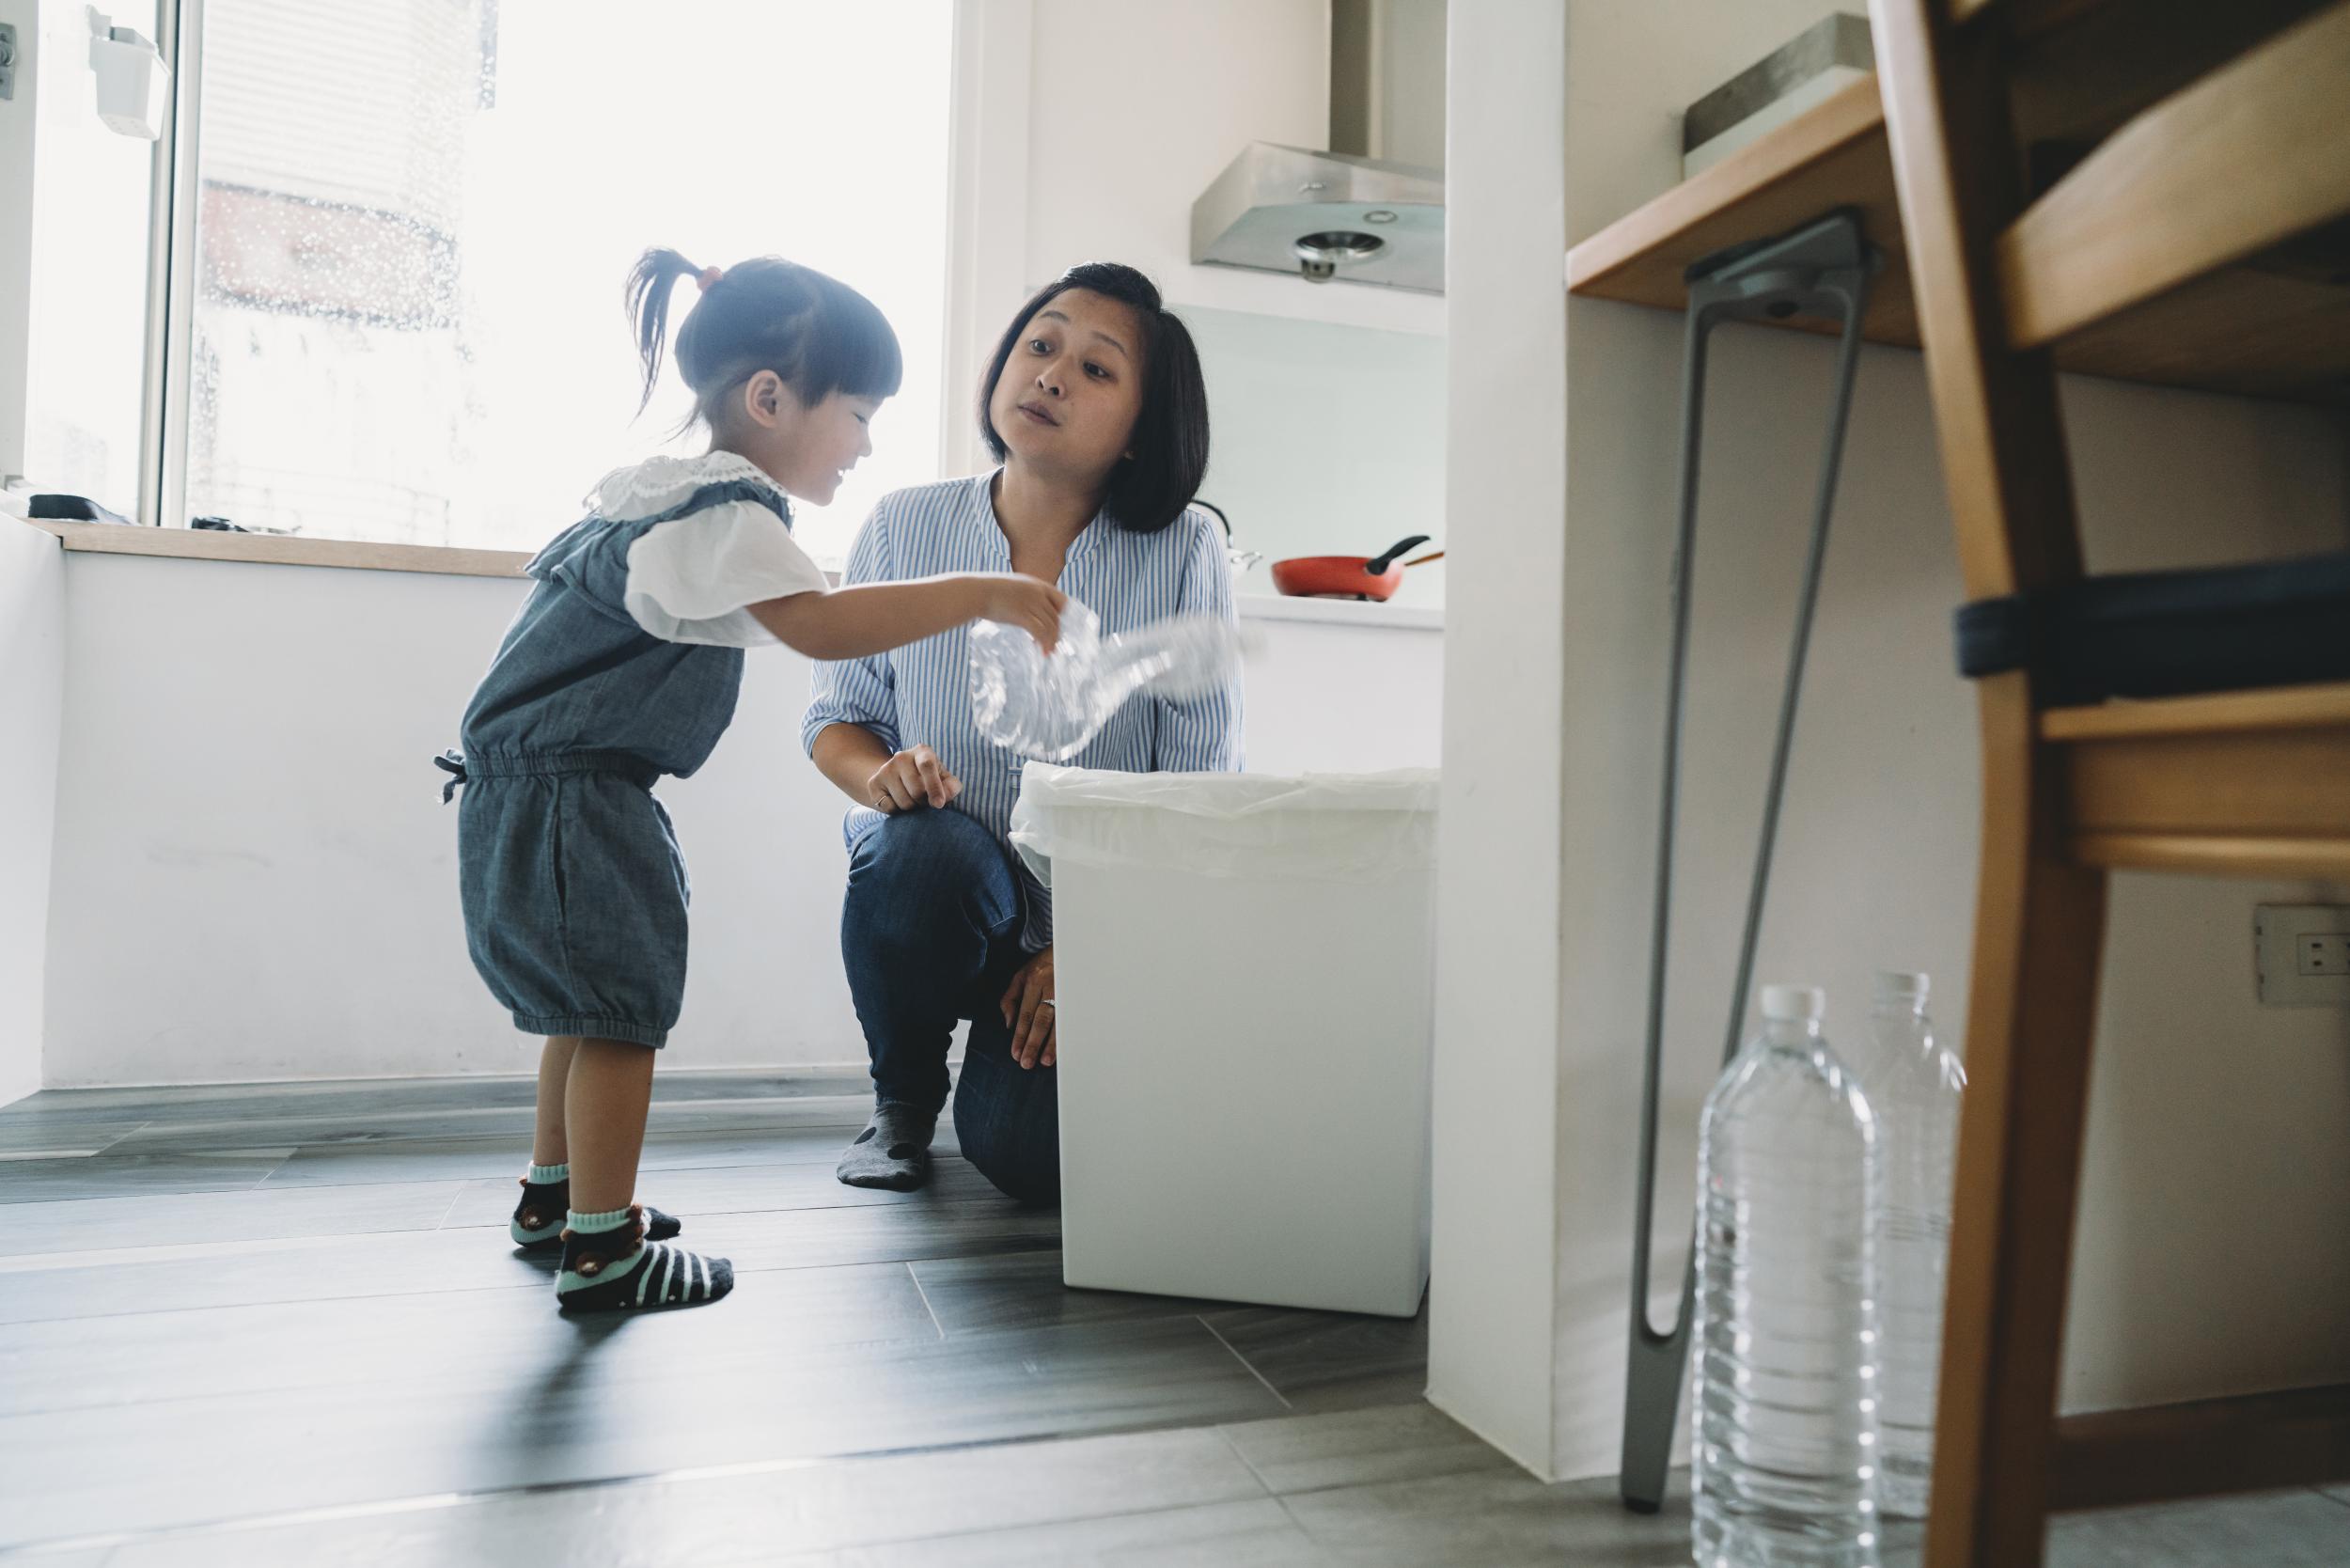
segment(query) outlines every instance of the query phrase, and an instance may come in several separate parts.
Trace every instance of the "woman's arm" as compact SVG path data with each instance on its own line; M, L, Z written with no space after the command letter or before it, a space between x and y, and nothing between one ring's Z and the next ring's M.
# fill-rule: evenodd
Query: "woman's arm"
M874 732L855 724L837 723L822 730L811 745L810 755L820 772L857 804L890 813L924 807L943 808L962 792L962 781L948 770L928 744L896 753Z
M1243 697L1241 676L1236 670L1230 682L1213 691L1180 701L1158 698L1152 772L1238 772L1242 767ZM1237 618L1230 571L1219 530L1198 514L1186 512L1169 529L1187 531L1185 561L1176 613L1211 615L1232 626Z
M815 664L810 704L803 725L803 745L821 773L858 805L887 811L913 809L916 805L943 806L961 792L962 781L947 771L927 745L900 751L894 672L886 657L868 657ZM888 529L885 511L878 508L854 543L845 574L847 589L892 586Z

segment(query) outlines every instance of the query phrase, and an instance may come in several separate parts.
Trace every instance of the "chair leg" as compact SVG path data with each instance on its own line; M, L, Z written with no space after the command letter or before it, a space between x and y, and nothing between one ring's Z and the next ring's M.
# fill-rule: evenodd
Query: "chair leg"
M1966 1056L1969 1085L1962 1117L1926 1568L2039 1568L2043 1552L2060 1356L2105 908L2105 873L2063 859L2054 772L2034 737L2029 693L2020 675L1982 682L1984 815Z

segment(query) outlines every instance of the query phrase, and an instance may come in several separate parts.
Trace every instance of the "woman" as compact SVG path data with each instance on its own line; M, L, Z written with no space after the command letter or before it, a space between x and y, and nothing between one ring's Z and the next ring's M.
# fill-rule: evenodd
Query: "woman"
M953 1110L961 1152L1001 1190L1026 1202L1058 1198L1054 966L1049 900L1005 842L1023 761L979 736L972 723L964 637L958 632L876 657L818 666L803 739L818 767L858 805L847 821L850 871L842 925L844 960L876 1087L876 1111L838 1168L844 1184L911 1190L927 1181L933 1124L948 1095L948 1051L957 1021L973 1022ZM1092 262L1072 269L1024 306L997 347L980 395L980 432L1002 466L993 474L896 492L880 502L853 550L847 582L890 581L963 571L1012 571L1051 583L1095 610L1106 634L1127 631L1180 612L1234 617L1230 573L1217 527L1190 505L1207 466L1208 425L1203 378L1190 336L1147 278L1129 267ZM1240 765L1241 699L1238 685L1186 702L1135 698L1073 759L1073 765L1127 771L1235 771Z

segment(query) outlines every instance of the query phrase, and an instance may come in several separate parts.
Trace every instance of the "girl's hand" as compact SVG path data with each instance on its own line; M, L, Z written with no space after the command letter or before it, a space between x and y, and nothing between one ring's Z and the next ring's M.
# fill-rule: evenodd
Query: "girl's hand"
M961 793L964 783L945 767L930 745L920 745L892 756L867 780L866 796L875 809L893 814L923 808L942 808Z
M1067 596L1052 586L1021 573L984 574L976 578L980 588L981 607L977 618L1027 631L1048 655L1055 648Z
M1010 1049L1012 1059L1026 1070L1057 1065L1057 1016L1053 948L1048 946L1030 958L1016 973L1000 1004L1005 1022L1014 1029Z

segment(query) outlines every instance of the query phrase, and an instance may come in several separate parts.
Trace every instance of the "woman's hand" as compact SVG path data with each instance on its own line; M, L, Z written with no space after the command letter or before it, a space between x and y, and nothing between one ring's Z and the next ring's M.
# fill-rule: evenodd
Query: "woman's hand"
M1057 1065L1057 1016L1053 948L1048 946L1031 957L1016 973L1000 1004L1005 1022L1013 1028L1010 1056L1024 1070Z
M892 814L926 808L942 808L962 792L963 782L945 767L931 745L919 745L892 756L866 780L866 798L874 808Z
M1051 585L1021 573L975 575L981 605L977 618L1028 632L1047 655L1055 649L1067 596Z

